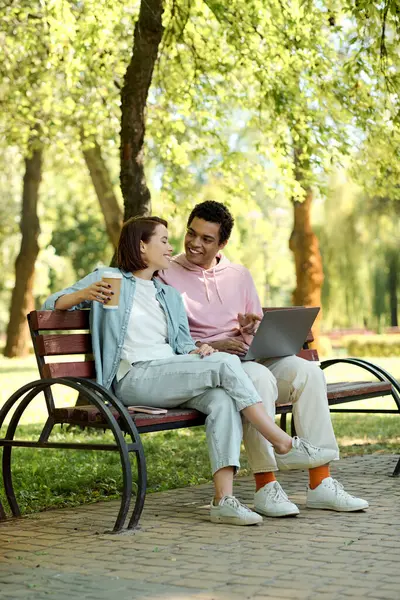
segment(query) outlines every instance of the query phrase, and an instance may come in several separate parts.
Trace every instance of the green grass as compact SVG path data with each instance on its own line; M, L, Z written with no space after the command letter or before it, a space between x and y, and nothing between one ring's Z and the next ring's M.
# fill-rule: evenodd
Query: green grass
M115 452L83 451L45 449L15 448L13 452L13 478L21 509L24 513L35 512L49 508L75 505L118 497L122 486L122 481L119 454ZM194 429L146 434L143 438L148 474L148 492L158 491L208 482L211 476L204 431L202 427ZM87 431L81 432L78 428L68 430L57 425L52 435L53 441L69 441L91 443L113 442L112 435L108 432ZM41 430L39 425L24 425L19 430L18 439L36 440Z
M93 451L39 450L16 448L13 452L13 472L15 489L23 514L58 507L75 505L118 497L121 489L121 473L118 454ZM204 483L210 480L210 470L204 428L195 428L142 435L148 471L148 491L158 491ZM377 452L398 453L400 445L400 421L397 415L334 414L332 417L342 456ZM33 357L26 359L12 360L0 359L0 386L2 393L0 406L12 392L23 384L38 377ZM85 431L57 426L52 435L53 441L112 442L112 437L109 432ZM37 439L45 416L44 403L38 400L31 408L18 432L18 439ZM334 367L326 372L328 380L365 379L356 368L346 367ZM373 359L400 378L400 361L388 359ZM371 408L379 405L389 408L395 407L390 397L357 403ZM57 393L58 404L69 404L74 401L74 396L64 389ZM248 464L243 453L241 475L249 474ZM0 490L0 499L5 500ZM6 431L3 427L1 435Z

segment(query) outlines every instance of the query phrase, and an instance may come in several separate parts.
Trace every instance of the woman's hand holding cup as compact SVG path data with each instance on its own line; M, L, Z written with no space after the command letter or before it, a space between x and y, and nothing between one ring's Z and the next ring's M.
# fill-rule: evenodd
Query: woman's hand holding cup
M111 285L101 280L92 284L83 290L84 297L83 300L90 301L96 301L102 304L107 304L111 298L115 294L111 289Z

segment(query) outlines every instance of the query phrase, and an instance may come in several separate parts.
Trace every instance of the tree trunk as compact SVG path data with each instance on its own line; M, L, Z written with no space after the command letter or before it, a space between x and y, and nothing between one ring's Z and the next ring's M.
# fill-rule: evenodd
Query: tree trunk
M293 201L294 211L294 223L293 230L290 237L289 246L294 255L296 272L296 287L293 293L293 304L303 306L321 306L321 293L324 276L321 255L319 249L319 243L317 237L313 231L311 225L311 207L313 196L312 189L307 189L305 198L303 202ZM314 325L313 330L316 345L318 345L318 339L320 326L321 310Z
M121 188L124 200L124 220L135 215L145 215L151 213L151 203L150 192L146 183L143 161L143 148L145 132L145 112L148 94L154 68L157 58L159 45L163 35L162 17L164 9L163 0L142 0L138 20L135 25L133 50L131 60L126 72L121 93L121 144L120 153L121 167L120 178Z
M394 250L389 253L388 260L388 265L389 269L388 278L389 298L390 306L390 323L392 327L398 327L398 298L399 276L399 270L400 264L398 252Z
M29 347L29 332L26 319L27 313L34 309L33 288L35 263L39 252L38 238L40 231L39 221L37 213L38 193L41 180L42 164L42 149L36 149L30 157L25 159L25 172L23 184L22 210L20 227L22 235L20 251L15 264L15 285L12 295L10 311L10 318L7 329L7 337L4 355L11 358L27 354Z
M83 147L83 153L100 205L104 218L108 235L111 242L116 250L123 221L123 215L117 199L114 192L109 172L101 152L101 148L95 140L90 147Z

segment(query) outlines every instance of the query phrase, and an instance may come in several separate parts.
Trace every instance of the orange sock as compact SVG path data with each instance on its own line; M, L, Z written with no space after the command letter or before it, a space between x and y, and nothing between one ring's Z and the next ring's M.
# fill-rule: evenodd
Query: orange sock
M323 479L330 477L330 470L329 465L323 465L315 468L309 469L309 488L314 489L319 486Z
M267 484L272 482L276 480L274 472L263 472L261 473L256 473L254 474L256 486L256 492Z

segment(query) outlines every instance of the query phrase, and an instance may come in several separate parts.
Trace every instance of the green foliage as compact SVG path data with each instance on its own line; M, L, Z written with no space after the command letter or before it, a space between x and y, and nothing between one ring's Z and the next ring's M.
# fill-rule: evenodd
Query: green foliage
M391 325L389 308L391 281L391 274L396 268L391 257L397 257L400 240L397 223L400 204L396 200L377 198L369 195L369 190L358 185L350 179L348 171L341 170L327 182L329 190L324 201L316 211L317 229L324 263L325 277L323 289L324 330L337 327L364 326L377 329ZM400 282L397 282L397 294L400 294Z
M90 451L73 452L66 450L33 451L29 449L16 449L13 461L13 473L15 485L23 512L34 512L52 507L73 506L84 503L118 497L122 487L122 475L118 453ZM204 431L200 428L172 432L165 432L143 436L148 473L148 491L159 491L207 482L210 478L210 470ZM83 441L87 443L113 443L112 434L93 431L67 430L57 427L58 431L54 432L52 437L53 441ZM39 426L23 426L19 432L22 439L36 439L40 432Z
M196 202L210 196L228 203L238 223L227 251L229 257L251 268L263 303L288 304L294 283L294 270L287 246L291 225L290 200L303 198L305 187L314 185L321 203L326 199L325 226L320 226L325 267L324 312L327 326L362 322L373 314L373 323L386 324L388 312L387 274L389 240L399 244L393 218L384 217L388 206L399 205L398 54L397 3L375 5L370 2L355 5L282 0L261 1L167 0L164 18L165 32L148 102L146 144L147 173L153 193L153 211L168 217L175 250L180 250L187 212ZM21 159L33 138L48 148L47 174L42 186L42 233L36 292L38 301L55 288L70 282L101 262L107 263L111 255L99 210L81 160L81 139L95 134L118 182L119 91L130 55L138 2L95 0L31 4L22 0L1 5L2 20L0 73L1 133L11 148L0 190L0 252L7 272L0 289L0 330L5 330L9 292L14 283L11 271L18 240L19 183L14 173L22 170ZM329 180L332 168L345 162L361 189L359 199L341 203L342 220L336 206L336 189ZM380 228L373 229L365 216L370 210L373 201ZM386 24L383 55L381 45L383 16Z
M115 83L123 74L129 53L129 45L126 41L133 31L133 20L137 7L125 7L125 2L117 1L110 4L107 0L90 0L78 3L59 0L49 3L34 3L22 1L1 6L2 26L2 46L5 50L0 65L2 103L8 114L1 124L8 141L25 148L32 138L45 145L55 142L56 148L67 147L71 138L79 139L83 131L89 135L94 132L100 141L111 137L118 126L118 90ZM117 49L116 40L121 41ZM124 43L120 38L127 36Z
M360 357L400 357L400 335L374 335L352 336L347 336L343 339L346 349L346 355Z
M2 276L0 282L0 333L6 329L8 321L9 300L14 284L14 266L18 248L19 237L20 201L22 190L22 180L18 171L23 169L23 164L20 155L15 148L3 148L0 154L0 266L2 270Z

